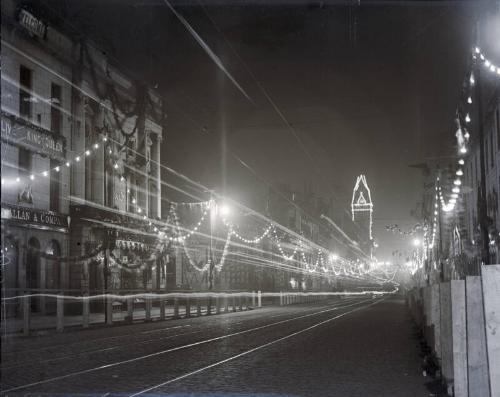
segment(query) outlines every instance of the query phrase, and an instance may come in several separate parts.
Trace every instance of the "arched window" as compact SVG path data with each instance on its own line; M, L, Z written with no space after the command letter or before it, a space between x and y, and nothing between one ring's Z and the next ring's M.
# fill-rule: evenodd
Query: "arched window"
M1 268L2 291L3 295L2 298L13 297L20 294L18 282L18 275L19 265L18 261L19 255L18 245L14 238L6 237L4 240L2 248L3 254L3 264ZM2 307L1 309L5 316L9 318L15 316L17 312L17 302L14 300L6 300L2 302Z
M4 253L2 270L2 274L3 286L6 290L18 288L18 244L14 239L10 237L6 237L4 241L4 245L2 249ZM10 293L15 291L5 291Z

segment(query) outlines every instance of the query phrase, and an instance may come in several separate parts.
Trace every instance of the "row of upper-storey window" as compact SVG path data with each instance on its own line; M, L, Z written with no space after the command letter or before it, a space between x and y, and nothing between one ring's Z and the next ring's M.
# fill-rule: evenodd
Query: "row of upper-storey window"
M70 96L71 87L69 81L70 69L68 65L63 65L52 50L45 52L45 48L51 45L59 45L63 41L54 39L64 37L57 34L56 30L51 29L49 38L41 44L37 42L27 39L23 36L6 32L7 50L2 62L2 90L8 91L8 95L2 95L2 109L38 126L49 130L56 135L64 135L71 142L70 119L73 111ZM147 208L149 215L159 215L159 204L157 199L160 195L159 180L155 183L147 178L146 189L150 194L134 193L142 208ZM32 172L37 173L33 168L34 159L32 152L28 149L21 148L16 153L19 157L16 165L23 178L27 178L28 184ZM55 210L59 209L60 193L62 189L59 188L61 175L55 172L50 172L50 209ZM111 67L113 79L121 88L120 92L125 95L124 89L132 89L132 84L115 69ZM146 124L152 132L161 138L161 127L147 117ZM91 47L90 52L94 59L94 63L102 68L103 62L95 62L101 55ZM113 189L105 195L110 198L105 201L107 205L115 204L111 199L116 193ZM50 168L54 169L59 165L56 160L50 159ZM75 126L82 125L82 121L77 116ZM154 103L158 102L157 97L152 93ZM132 210L133 206L129 203L126 209ZM109 183L107 187L114 187L114 183ZM67 146L67 150L76 149ZM150 196L153 191L156 198ZM134 178L128 182L135 183ZM135 186L131 186L131 190L135 190ZM98 179L104 179L102 174ZM100 70L99 76L104 72ZM79 131L80 127L74 127ZM93 96L89 91L88 95Z
M487 179L487 185L492 183L497 186L487 186L488 192L495 191L500 192L500 176L493 178L489 177L496 169L500 164L497 165L497 159L500 152L500 110L497 106L486 121L484 131L485 135L484 144L485 168ZM480 158L479 148L471 151L469 160L465 169L465 185L471 188L470 193L466 196L468 216L467 217L471 227L475 227L474 223L476 218L477 204L477 192L481 177Z
M487 174L494 168L500 151L500 109L497 107L491 115L491 118L485 129L484 149L485 161L485 169ZM465 171L466 181L471 187L477 187L481 176L479 150L476 150L471 153L471 157L468 163L468 165Z
M498 105L491 114L489 121L486 126L485 143L485 160L486 170L493 169L495 165L495 161L498 155L497 152L500 151L500 110ZM495 138L496 140L496 146L495 143Z
M44 97L43 93L36 93L34 90L35 77L44 77L42 76L35 76L33 70L26 66L21 64L18 69L18 79L11 79L15 82L17 80L18 96L18 113L20 118L28 122L32 122L37 125L42 125L42 113L37 113L36 121L33 118L34 109L33 105L37 100L37 96ZM50 129L54 134L61 135L63 122L62 117L62 87L58 84L52 82L50 86ZM61 173L53 170L60 165L59 161L51 158L49 162L51 171L49 174L49 209L52 211L60 211L61 179ZM34 153L28 149L20 146L18 151L17 172L20 178L24 180L28 180L34 171L33 167ZM18 201L22 202L28 199L21 195ZM7 107L6 110L15 110ZM6 77L1 79L7 81Z
M33 120L33 104L36 100L33 84L33 80L34 74L33 70L21 64L19 71L19 116L28 121L35 121L39 126L41 123L41 113L37 113L37 120ZM62 89L61 85L52 82L50 86L50 130L57 135L62 133L63 120L62 105L63 107Z

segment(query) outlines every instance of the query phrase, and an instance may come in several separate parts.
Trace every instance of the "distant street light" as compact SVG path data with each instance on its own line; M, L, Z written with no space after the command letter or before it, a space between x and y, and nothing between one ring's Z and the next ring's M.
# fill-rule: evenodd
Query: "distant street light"
M221 216L225 218L231 214L231 209L228 205L224 204L220 206L220 212Z
M421 244L421 243L420 239L416 238L413 240L413 245L418 246L422 245Z

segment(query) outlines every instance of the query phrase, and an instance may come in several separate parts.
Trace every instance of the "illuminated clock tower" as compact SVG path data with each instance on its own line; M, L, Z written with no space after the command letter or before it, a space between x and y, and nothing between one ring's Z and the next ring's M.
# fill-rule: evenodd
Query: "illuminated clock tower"
M373 214L373 204L371 198L371 193L367 183L365 175L359 175L357 178L353 193L351 204L352 219L355 224L359 227L357 231L360 237L360 241L359 242L362 250L371 258L372 256L373 238L372 234Z

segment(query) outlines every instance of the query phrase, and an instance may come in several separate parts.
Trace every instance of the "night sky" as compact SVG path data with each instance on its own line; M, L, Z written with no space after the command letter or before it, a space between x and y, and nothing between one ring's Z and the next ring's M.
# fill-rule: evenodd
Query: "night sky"
M265 183L289 185L301 191L309 184L319 196L336 198L337 203L348 208L356 175L364 173L371 188L375 209L374 235L381 247L377 255L380 260L391 260L391 251L409 249L411 243L385 230L386 225L396 223L404 228L418 222L411 214L422 199L423 179L421 171L409 166L449 155L453 149L454 110L459 97L473 40L474 20L479 2L361 2L361 6L350 8L326 2L291 2L270 6L262 2L175 2L171 3L219 57L251 99L247 99L221 72L163 1L58 1L54 9L107 48L109 52L123 67L158 87L167 100L168 119L162 156L165 164L208 186L255 207L265 194ZM270 97L291 125L287 127L265 94ZM243 167L236 157L246 163L254 173Z

